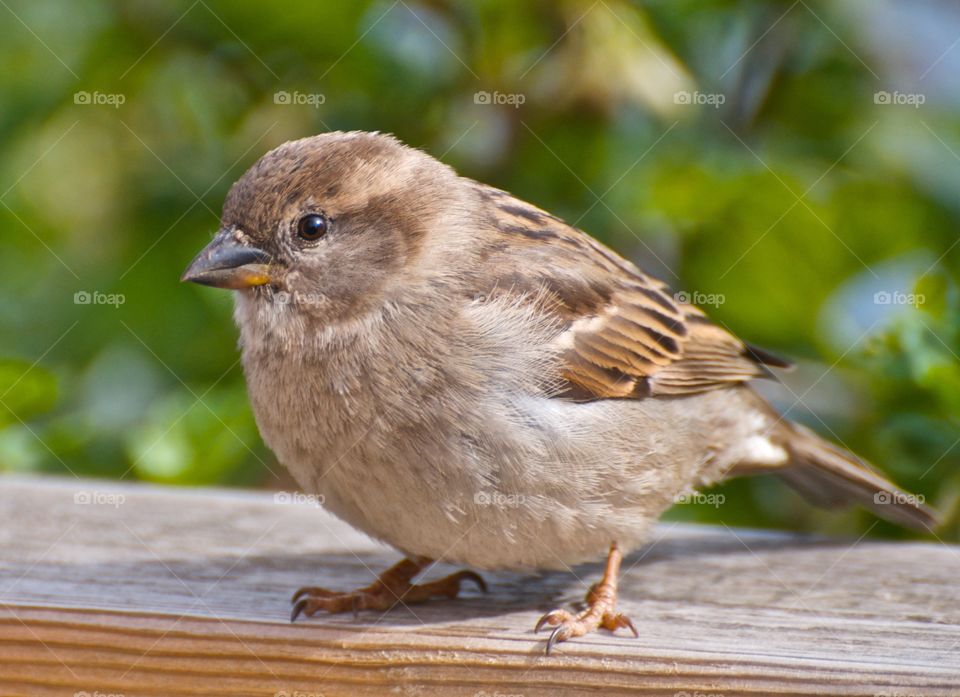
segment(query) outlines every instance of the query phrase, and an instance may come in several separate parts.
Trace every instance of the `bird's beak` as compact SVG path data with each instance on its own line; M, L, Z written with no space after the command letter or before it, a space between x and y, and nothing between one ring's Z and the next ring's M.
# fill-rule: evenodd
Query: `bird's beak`
M215 237L194 259L183 273L180 280L226 289L241 289L271 283L271 263L273 259L269 254L258 248L241 244L232 230L222 230Z

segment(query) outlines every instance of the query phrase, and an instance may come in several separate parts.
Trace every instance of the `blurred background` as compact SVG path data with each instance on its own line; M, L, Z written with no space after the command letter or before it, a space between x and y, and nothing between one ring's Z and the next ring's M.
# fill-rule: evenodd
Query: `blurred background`
M292 489L291 481L261 442L247 402L228 293L177 282L180 272L214 231L227 188L261 155L283 141L338 128L388 131L472 176L516 194L573 222L665 280L741 337L798 360L798 370L763 388L781 410L868 458L947 515L940 539L958 541L960 485L960 195L960 6L952 2L895 0L687 0L283 2L2 0L0 9L0 236L0 470L190 484ZM869 536L909 536L863 511L825 512L811 508L778 481L759 478L727 484L670 511L671 518Z

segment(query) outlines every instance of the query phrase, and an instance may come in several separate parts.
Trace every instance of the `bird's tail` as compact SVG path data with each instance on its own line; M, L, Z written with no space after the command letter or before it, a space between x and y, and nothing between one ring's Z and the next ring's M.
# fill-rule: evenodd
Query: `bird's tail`
M790 454L790 463L776 473L813 503L824 506L835 506L855 503L867 507L878 516L900 525L928 532L938 525L937 513L923 503L923 498L904 491L878 473L868 464L852 453L823 439L812 431L797 424L780 422L782 442Z

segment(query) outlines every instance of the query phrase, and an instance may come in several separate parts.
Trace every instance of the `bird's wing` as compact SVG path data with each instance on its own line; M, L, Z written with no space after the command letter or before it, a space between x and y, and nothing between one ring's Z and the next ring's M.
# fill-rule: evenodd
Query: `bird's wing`
M592 238L555 217L504 192L478 184L478 190L497 234L487 261L489 270L483 277L496 279L495 288L546 295L548 311L556 314L566 329L558 338L565 395L580 399L629 398L696 393L770 375L766 366L786 367L790 364L762 350L751 347L711 321L699 309L672 293L664 283L647 275Z

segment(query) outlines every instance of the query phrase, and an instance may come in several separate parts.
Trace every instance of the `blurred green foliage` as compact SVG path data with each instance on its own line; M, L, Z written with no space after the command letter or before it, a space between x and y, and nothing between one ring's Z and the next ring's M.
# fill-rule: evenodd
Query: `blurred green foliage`
M0 222L4 253L0 257L0 468L187 483L281 486L282 470L261 443L245 396L227 293L177 283L180 271L216 228L218 209L230 184L265 151L283 141L331 129L388 130L470 175L515 193L576 223L676 287L709 301L708 312L739 335L800 360L800 370L767 391L780 409L863 454L948 514L942 538L957 541L960 488L960 302L956 280L960 257L960 93L956 88L960 12L948 4L670 0L578 2L253 2L8 0L1 9ZM776 481L761 478L724 485L724 506L678 506L673 518L851 533L904 535L860 510L829 514L812 509Z

